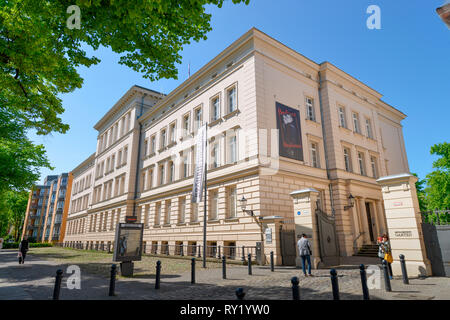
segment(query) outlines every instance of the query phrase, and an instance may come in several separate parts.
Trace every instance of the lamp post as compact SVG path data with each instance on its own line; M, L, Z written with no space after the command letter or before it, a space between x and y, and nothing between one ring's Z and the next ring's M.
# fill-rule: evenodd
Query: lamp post
M351 194L350 193L348 198L349 202L349 205L345 206L344 205L344 210L347 210L354 207L354 199L355 199L353 195Z
M253 210L248 210L246 209L247 205L247 200L243 195L242 198L239 200L242 211L247 214L253 217L255 221L258 225L260 229L261 241L261 259L262 259L261 263L264 264L265 259L264 248L264 243L263 226L261 222L255 214Z

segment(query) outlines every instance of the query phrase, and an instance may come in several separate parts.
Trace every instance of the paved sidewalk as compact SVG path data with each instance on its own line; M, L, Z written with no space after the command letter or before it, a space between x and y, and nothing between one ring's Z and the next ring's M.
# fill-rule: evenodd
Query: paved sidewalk
M223 281L221 268L213 269L201 269L201 263L197 263L196 285L190 285L190 271L177 275L165 275L162 265L161 287L158 291L154 289L154 275L127 279L122 278L116 281L116 297L108 297L109 275L100 276L88 274L81 269L81 290L68 290L66 284L69 274L65 273L62 284L60 299L89 299L113 300L124 299L128 300L153 299L209 300L216 299L235 299L235 289L243 286L247 299L291 300L292 296L290 279L294 276L300 276L300 291L301 299L326 300L332 299L331 284L328 270L313 270L314 277L303 277L299 269L284 267L276 268L275 272L271 272L269 267L263 266L253 266L253 275L248 275L246 266L235 266L227 269L227 279ZM24 266L17 263L17 252L8 250L0 250L0 300L9 299L37 299L46 300L52 298L55 273L60 268L66 271L68 265L63 265L50 261L42 260L30 253ZM435 299L450 299L450 278L410 279L410 285L403 285L401 280L392 280L392 292L385 292L381 281L382 289L370 291L371 299L418 299L422 300ZM359 269L338 269L340 294L343 300L361 300L362 296ZM190 264L189 259L185 262Z

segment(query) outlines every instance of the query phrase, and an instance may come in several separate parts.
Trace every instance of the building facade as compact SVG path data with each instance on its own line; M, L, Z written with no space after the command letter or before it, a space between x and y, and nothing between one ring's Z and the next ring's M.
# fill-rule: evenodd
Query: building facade
M56 175L47 176L44 181L44 185L36 185L30 192L24 223L22 238L26 235L29 239L33 239L37 242L64 242L65 227L69 205L69 201L71 194L72 173L64 173L58 176Z
M334 221L339 256L351 256L364 245L374 243L379 234L387 231L381 188L375 180L379 177L409 171L401 124L404 114L381 100L381 94L328 62L316 63L258 30L253 28L237 40L168 95L134 85L94 127L98 132L97 151L75 169L65 242L91 245L112 243L117 222L124 222L125 216L135 216L145 225L144 238L148 248L179 245L192 246L202 245L204 203L191 203L191 196L195 163L195 139L198 128L207 123L207 246L253 246L262 240L267 226L264 222L276 217L281 220L282 230L272 230L277 234L294 229L294 208L290 193L298 189L312 188L318 191L317 207ZM295 248L295 239L290 239L280 248L283 237L273 236L277 263L286 253L286 246ZM246 210L252 210L255 218L239 206L242 198L246 199Z

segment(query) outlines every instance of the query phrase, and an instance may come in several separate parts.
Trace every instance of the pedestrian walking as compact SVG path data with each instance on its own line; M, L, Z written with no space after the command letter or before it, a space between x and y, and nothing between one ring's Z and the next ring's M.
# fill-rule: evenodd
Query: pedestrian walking
M311 259L310 257L312 254L311 246L309 241L307 238L306 234L302 234L302 236L298 242L297 244L298 246L299 254L301 258L302 264L302 269L305 276L310 276L312 276L311 271ZM307 275L306 270L306 261L308 264L308 275Z
M387 234L383 234L383 236L377 240L378 246L379 246L378 255L382 264L383 260L386 260L388 267L389 274L389 278L392 280L393 276L391 263L393 262L393 260L389 238Z
M24 264L24 262L29 246L28 237L26 236L24 236L23 240L20 242L19 247L19 255L18 253L19 260L19 264Z

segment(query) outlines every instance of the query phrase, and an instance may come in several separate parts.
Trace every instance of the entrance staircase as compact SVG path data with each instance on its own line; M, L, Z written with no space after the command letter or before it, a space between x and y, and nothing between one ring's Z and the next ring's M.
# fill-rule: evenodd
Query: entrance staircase
M365 244L359 249L358 253L353 256L368 257L378 257L378 245L374 244Z

